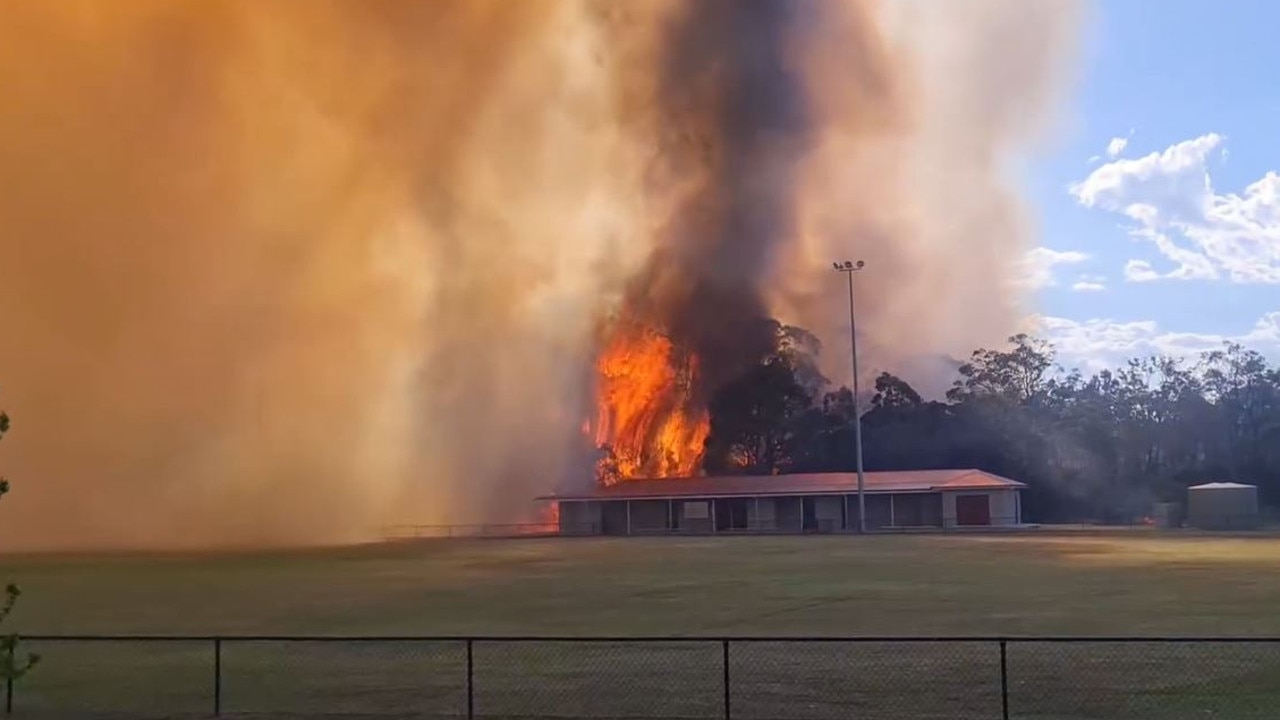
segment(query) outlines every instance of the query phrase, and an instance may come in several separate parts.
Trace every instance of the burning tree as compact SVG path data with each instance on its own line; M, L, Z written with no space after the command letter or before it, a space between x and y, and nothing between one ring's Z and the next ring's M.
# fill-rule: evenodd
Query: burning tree
M609 485L634 477L675 477L693 475L700 467L704 444L710 428L707 410L694 395L695 384L699 376L699 359L690 350L676 346L670 337L652 326L635 320L622 320L613 324L603 349L597 358L596 419L587 426L601 454L596 465L598 482Z
M597 360L597 418L587 426L600 452L596 465L597 480L606 486L630 479L688 477L704 471L758 470L763 463L774 471L788 464L780 447L795 431L789 426L811 406L826 382L816 368L819 340L806 331L766 318L738 322L736 340L747 337L750 342L725 342L708 333L692 334L684 343L636 319L611 325ZM704 357L713 359L716 373L707 373ZM725 464L729 457L738 457L742 462Z

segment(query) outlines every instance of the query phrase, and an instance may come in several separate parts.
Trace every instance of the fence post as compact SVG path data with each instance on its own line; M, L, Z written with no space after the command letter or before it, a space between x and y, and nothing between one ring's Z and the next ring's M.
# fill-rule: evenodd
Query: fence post
M1002 706L1002 716L1003 720L1009 720L1010 716L1009 709L1008 677L1007 662L1007 640L999 640L1000 657L1001 692Z
M474 717L474 667L473 654L474 643L473 639L469 638L466 641L466 677L467 719L472 720Z
M214 707L213 711L215 716L221 716L221 697L222 675L221 671L222 661L222 642L221 637L214 637L214 684L213 688L214 700Z
M730 641L725 638L722 642L723 695L723 708L725 720L730 720L731 716L730 683L730 674L729 651Z

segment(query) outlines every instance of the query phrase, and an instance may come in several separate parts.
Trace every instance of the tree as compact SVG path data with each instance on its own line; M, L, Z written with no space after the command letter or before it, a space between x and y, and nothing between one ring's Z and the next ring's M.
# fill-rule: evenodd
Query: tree
M871 402L872 407L876 409L898 409L913 410L919 408L923 403L923 399L915 389L907 382L885 371L877 377L874 385L875 393Z
M790 470L795 460L798 422L812 404L812 398L799 380L793 367L782 358L772 358L719 390L710 403L711 428L706 445L705 467L711 473L736 472L750 474L776 474Z
M19 661L17 655L19 639L15 633L0 638L0 680L17 680L31 670L39 661L39 655L29 654L24 661ZM5 598L0 607L0 625L9 616L21 594L20 588L10 582L5 589ZM10 423L8 415L0 411L0 439L8 431ZM6 479L0 476L0 496L6 495L10 487Z
M1150 513L1155 501L1184 500L1188 484L1226 479L1257 484L1263 504L1280 505L1280 371L1257 352L1232 343L1205 353L1196 361L1157 356L1133 358L1119 367L1090 375L1058 366L1054 346L1030 335L1015 335L1004 350L977 349L958 371L944 402L924 397L903 378L884 371L877 377L870 403L863 405L864 463L867 471L973 467L1027 482L1023 508L1027 516L1041 521L1090 520L1130 522ZM712 472L762 473L850 471L854 469L854 399L848 388L830 389L816 368L817 339L802 329L772 323L776 345L765 357L751 359L748 371L715 393L712 404L712 430L707 444L706 469Z
M926 469L940 468L946 465L948 446L944 439L954 437L953 421L945 404L937 402L928 402L905 380L885 371L876 378L870 410L863 416L864 440L864 465L871 470Z
M1261 354L1233 343L1227 343L1220 349L1204 354L1202 375L1205 396L1212 402L1217 456L1226 479L1246 481L1265 474L1274 461L1277 433L1280 429L1280 386L1274 382L1275 375Z
M713 473L776 474L794 470L805 456L805 446L815 430L810 414L815 398L827 382L818 370L816 358L821 348L817 338L806 330L770 321L773 333L773 346L770 352L749 367L742 375L717 389L709 404L711 429L705 445L704 469Z
M957 402L979 398L996 398L1018 404L1027 404L1035 400L1045 389L1049 373L1055 366L1055 352L1048 342L1020 333L1007 339L1013 347L1006 351L983 349L975 351L968 362L961 365L958 371L961 376L947 394L948 399Z

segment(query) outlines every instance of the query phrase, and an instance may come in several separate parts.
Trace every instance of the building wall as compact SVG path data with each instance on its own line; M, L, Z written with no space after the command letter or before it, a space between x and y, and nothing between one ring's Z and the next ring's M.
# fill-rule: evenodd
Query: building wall
M1009 489L1005 490L942 492L942 506L943 526L949 528L957 527L956 497L964 495L984 495L988 497L991 526L1012 526L1021 522L1019 490Z
M598 502L568 501L559 503L559 514L560 534L565 535L583 535L600 534L602 530L601 523L601 508Z
M903 493L891 495L893 515L893 527L906 528L935 527L941 527L943 523L942 497L940 493Z
M866 501L869 529L912 526L957 527L956 497L962 495L985 495L988 499L992 526L1009 526L1020 522L1019 490L993 490L989 491L958 491L935 494L897 495L892 502L895 510L891 518L891 496L884 494L867 494ZM630 534L650 534L672 532L707 534L714 532L713 502L706 499L681 500L636 500L630 502ZM626 534L628 530L627 501L566 501L560 503L560 531L562 535ZM746 500L748 531L800 533L806 529L804 502L801 497L773 497ZM853 496L814 496L806 499L811 504L809 529L839 530L857 528L857 499ZM843 506L848 502L847 519Z
M843 529L844 496L820 496L812 498L814 509L814 518L818 525L818 529L825 532L834 532Z
M675 502L680 512L679 531L696 534L710 533L714 530L713 509L713 502L706 500L688 500Z
M601 505L601 533L607 535L625 535L629 533L626 503L621 501L603 501Z
M867 517L866 524L869 529L886 528L891 526L892 522L891 503L889 495L879 494L868 494L864 497ZM856 507L856 496L853 502Z
M776 504L773 498L758 498L751 502L748 509L751 529L765 532L777 530L778 524Z
M922 525L932 527L943 527L943 498L941 493L930 493L922 497L922 501L924 505L923 520Z
M631 526L631 534L647 534L664 533L668 531L670 506L667 500L639 500L630 502Z
M1218 530L1239 529L1251 529L1259 524L1259 510L1256 487L1232 488L1192 489L1188 491L1188 508L1187 523L1193 527Z
M803 528L802 503L800 497L779 497L773 499L776 513L776 530L783 532L801 532Z

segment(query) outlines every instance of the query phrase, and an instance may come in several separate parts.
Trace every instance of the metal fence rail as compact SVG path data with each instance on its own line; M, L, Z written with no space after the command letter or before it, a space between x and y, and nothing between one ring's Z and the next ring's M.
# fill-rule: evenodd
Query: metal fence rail
M382 528L379 536L388 541L463 539L503 539L553 537L628 536L651 537L700 537L756 535L780 536L803 535L852 535L858 533L855 517L844 523L833 519L823 519L808 523L751 522L744 525L713 526L709 524L673 526L617 523L579 522L545 522L514 524L458 525L399 525ZM1095 532L1146 531L1166 533L1205 533L1276 532L1280 526L1273 518L1223 516L1201 527L1180 522L1175 525L1161 524L1154 516L1107 522L1076 520L1043 524L1009 516L995 515L984 525L912 524L908 518L886 525L872 518L867 531L878 534L980 534L1022 532Z
M541 537L560 535L560 525L554 522L498 524L428 525L397 525L384 528L381 533L382 537L387 540L458 539Z
M26 636L21 647L45 656L39 669L5 690L5 711L25 716L107 713L182 715L371 715L466 718L730 718L832 720L851 717L899 720L1026 718L1069 720L1125 718L1280 718L1280 638L857 637L853 638L565 637L46 636Z

